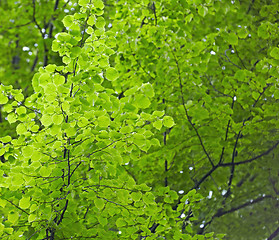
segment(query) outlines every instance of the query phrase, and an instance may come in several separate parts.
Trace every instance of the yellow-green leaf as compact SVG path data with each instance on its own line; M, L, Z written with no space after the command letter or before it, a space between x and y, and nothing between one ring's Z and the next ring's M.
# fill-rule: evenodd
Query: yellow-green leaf
M29 208L30 204L30 198L28 197L23 197L19 202L19 207L23 209L25 209Z

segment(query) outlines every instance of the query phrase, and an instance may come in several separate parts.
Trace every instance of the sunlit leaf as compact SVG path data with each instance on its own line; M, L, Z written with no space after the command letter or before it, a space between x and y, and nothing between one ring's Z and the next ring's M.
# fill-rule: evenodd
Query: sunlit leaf
M119 75L117 70L113 68L108 68L106 71L106 78L111 81L115 81L118 77Z
M30 204L30 198L28 197L23 197L19 202L19 207L23 209L25 209L29 208Z

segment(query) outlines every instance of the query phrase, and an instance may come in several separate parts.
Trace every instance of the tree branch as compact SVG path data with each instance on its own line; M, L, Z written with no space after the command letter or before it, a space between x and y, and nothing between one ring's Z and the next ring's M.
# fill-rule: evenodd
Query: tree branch
M213 162L211 158L206 150L200 135L197 129L193 123L192 122L188 113L188 110L186 109L184 96L183 95L183 88L181 76L180 72L180 68L176 56L172 50L171 49L172 55L173 53L174 58L177 68L179 80L181 96L182 100L183 107L188 121L196 133L197 136L202 147L203 151L206 155L209 161L213 168L215 167Z
M210 176L211 176L212 173L217 169L219 165L217 165L215 166L204 175L199 182L198 181L192 189L198 189L201 184Z
M243 161L237 162L233 164L231 162L229 163L222 163L218 165L222 167L226 167L234 165L236 165L234 166L239 165L249 163L266 155L267 155L278 146L279 142L278 140L276 143L276 144L271 147L271 148L259 155L250 159Z
M152 8L154 14L155 22L155 27L157 24L157 20L156 9L155 4L153 1Z
M30 214L23 209L18 206L11 201L7 199L3 198L4 199L14 206L21 211L28 215Z
M275 238L279 233L279 226L268 238L267 240L271 240Z
M231 120L229 118L228 122L225 135L225 141L227 141L228 135L228 133L230 125ZM225 147L223 147L222 150L219 162L219 164L222 162L225 149ZM234 101L234 97L232 98L232 102L231 109L233 110L235 99ZM230 115L231 117L231 114Z
M225 195L225 197L228 197L230 193L231 189L232 179L233 181L235 167L234 162L235 164L234 160L236 155L236 150L238 141L241 134L241 132L240 130L237 136L233 151L232 158L231 164L232 162L231 172L228 185L228 189Z
M44 41L45 35L42 30L42 29L38 23L36 19L36 0L34 0L32 1L33 5L33 16L32 14L33 20L35 24L38 28L41 34L44 48L44 62L43 66L46 66L48 63L48 49L46 45L46 42Z
M224 54L225 56L228 60L228 62L229 62L235 66L236 67L240 69L243 69L241 67L231 61L229 57L228 57L226 52L229 50L233 50L231 48L230 49L226 49Z
M200 229L199 234L202 234L207 226L210 225L215 218L221 217L227 214L232 213L248 206L250 206L257 203L262 201L268 198L272 198L272 196L270 195L266 195L250 201L236 207L232 208L228 210L223 210L222 208L218 210L216 214L212 216L211 220L204 224L204 227Z

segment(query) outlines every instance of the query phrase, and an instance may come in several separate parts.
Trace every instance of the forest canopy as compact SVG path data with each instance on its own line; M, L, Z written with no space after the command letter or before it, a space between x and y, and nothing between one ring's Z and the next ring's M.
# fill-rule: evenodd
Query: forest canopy
M82 239L191 239L268 240L279 238L279 170L278 155L279 43L279 3L275 0L226 1L212 0L1 0L0 5L0 45L1 49L0 70L0 198L0 239Z

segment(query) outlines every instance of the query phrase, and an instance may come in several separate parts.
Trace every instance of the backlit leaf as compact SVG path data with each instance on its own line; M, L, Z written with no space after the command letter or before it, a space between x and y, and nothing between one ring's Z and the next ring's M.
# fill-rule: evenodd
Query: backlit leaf
M46 177L50 176L51 172L51 169L49 167L43 166L42 166L40 170L40 173L42 177Z
M53 122L52 121L52 117L50 115L44 114L41 119L41 121L44 126L48 126L52 124Z
M25 209L29 208L30 204L30 198L28 197L23 197L19 202L19 207L23 209Z
M170 128L175 125L175 124L172 117L168 116L165 116L163 119L163 125L169 128Z
M96 198L94 201L95 206L100 210L102 210L104 208L105 202L104 200L100 198Z
M279 59L279 48L277 47L276 47L272 49L270 53L270 57L271 56L276 59Z
M144 109L149 107L151 103L149 99L149 98L142 94L139 94L135 96L135 105L136 103L137 107L142 108Z
M98 126L103 127L101 128L106 128L110 125L110 121L109 117L105 116L102 116L98 117Z
M111 81L115 81L118 77L118 71L115 69L110 67L110 69L109 67L106 71L106 78Z
M97 8L102 9L104 8L104 5L102 0L95 0L94 2L94 6Z
M123 227L127 225L125 224L127 224L125 220L121 218L118 218L116 221L116 226L119 227Z
M105 25L105 19L102 17L98 17L96 22L95 25L97 28L103 28Z
M0 94L0 104L6 104L8 102L8 98L2 94Z

